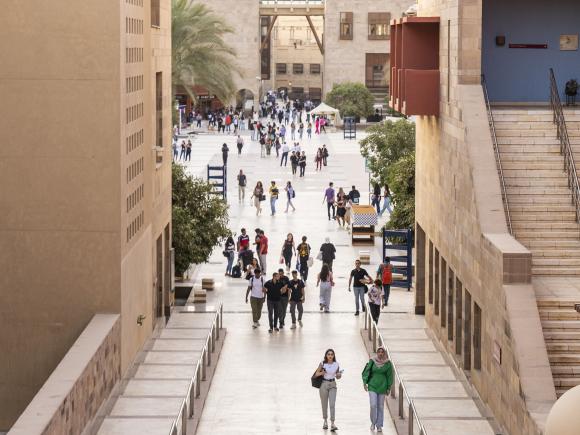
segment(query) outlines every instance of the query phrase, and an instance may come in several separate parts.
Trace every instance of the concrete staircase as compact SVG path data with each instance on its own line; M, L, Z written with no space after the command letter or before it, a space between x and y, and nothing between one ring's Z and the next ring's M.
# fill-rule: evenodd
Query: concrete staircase
M383 109L386 109L387 105L386 99L388 95L388 87L368 87L369 91L370 91L374 98L374 104L377 105L379 104L383 106Z
M569 389L580 384L580 313L575 311L574 306L579 300L565 300L561 298L555 299L538 299L537 303L543 328L544 336L549 358L556 390L558 398Z
M494 108L493 110L498 141L506 185L514 236L532 252L532 272L534 276L580 276L580 226L576 220L575 210L571 200L571 192L567 183L567 176L564 170L564 163L552 118L552 114L550 108ZM578 150L580 153L580 121L578 127Z

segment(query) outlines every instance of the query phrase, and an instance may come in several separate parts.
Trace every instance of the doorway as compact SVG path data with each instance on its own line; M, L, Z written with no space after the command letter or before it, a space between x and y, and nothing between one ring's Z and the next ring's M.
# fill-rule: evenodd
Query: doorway
M386 77L386 73L388 70L389 54L383 53L366 53L366 66L365 83L368 88L384 88L388 86Z

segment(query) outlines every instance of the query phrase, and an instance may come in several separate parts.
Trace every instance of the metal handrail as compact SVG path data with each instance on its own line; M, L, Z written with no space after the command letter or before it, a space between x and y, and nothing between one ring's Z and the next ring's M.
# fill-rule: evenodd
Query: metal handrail
M189 419L193 417L194 411L194 400L200 396L201 386L201 381L206 379L206 375L207 371L206 367L211 365L211 353L215 351L215 343L219 338L223 323L223 303L220 303L213 320L200 357L197 362L194 374L189 384L186 396L183 400L177 416L173 422L168 435L179 435L178 427L181 427L181 435L187 435L187 423Z
M324 0L260 0L259 4L268 6L272 5L273 6L279 6L277 5L286 6L288 5L292 6L296 5L297 6L311 5L311 4L316 6L324 4Z
M481 83L483 90L487 113L488 117L488 121L492 138L493 145L500 182L504 207L509 233L513 234L512 224L508 198L503 171L500 152L497 138L493 113L490 102L486 82L485 77L482 73L481 78Z
M391 397L398 400L398 416L404 420L405 416L404 402L407 401L408 405L408 435L414 435L414 421L418 425L419 435L428 435L426 431L413 401L409 395L404 383L391 356L391 353L379 330L377 325L372 318L368 300L364 302L366 306L365 323L365 328L368 332L368 338L372 343L374 353L380 345L384 348L391 363L395 377L395 381L391 387ZM398 380L398 389L396 386ZM397 388L398 390L398 398L397 395Z
M572 192L572 201L576 210L576 220L580 222L580 184L578 178L573 152L571 147L561 101L555 76L553 69L551 67L549 71L550 81L550 103L553 114L553 122L557 127L557 137L560 142L560 151L564 158L564 168L567 173L568 179L568 185Z

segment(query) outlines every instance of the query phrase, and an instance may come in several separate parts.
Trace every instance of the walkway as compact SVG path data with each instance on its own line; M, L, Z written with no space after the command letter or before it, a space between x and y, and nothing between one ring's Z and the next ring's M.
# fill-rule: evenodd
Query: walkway
M364 198L368 198L368 176L365 172L357 141L344 141L340 132L304 141L308 162L305 179L293 178L289 167L281 169L275 158L260 158L258 145L246 146L242 157L232 153L229 160L231 227L238 233L243 225L252 235L255 228L263 228L270 240L269 275L277 267L281 245L287 233L292 232L296 238L306 235L315 255L325 237L329 236L338 249L335 268L337 283L332 298L330 315L318 312L318 291L313 282L321 264L316 261L308 285L303 328L294 330L286 329L273 335L267 333L267 318L262 316L262 328L252 330L249 306L244 303L246 280L224 278L225 263L220 249L216 249L209 263L202 267L199 276L216 278L216 290L208 295L208 304L220 298L224 304L224 324L228 333L198 430L199 435L240 433L247 434L302 434L323 433L318 392L310 386L309 378L328 347L333 347L345 373L339 384L336 422L342 434L369 434L368 401L360 380L360 374L368 357L359 332L364 325L364 317L353 317L354 303L352 294L347 292L347 277L359 250L350 246L348 233L326 218L326 207L322 204L323 192L330 180L347 191L355 183ZM247 175L249 191L258 179L269 184L269 180L277 180L280 188L290 179L296 187L296 213L284 214L285 200L279 200L279 213L272 218L266 209L260 218L255 216L255 209L249 205L249 193L244 204L238 205L235 176L241 167ZM194 142L194 154L198 146L215 148L227 138L230 149L235 150L235 136L200 136ZM320 173L315 173L313 160L316 147L324 143L330 148L329 166ZM395 434L394 427L387 414L384 434ZM379 258L378 245L373 253L372 263L376 264ZM395 290L395 299L406 291ZM288 315L286 322L288 327L291 323Z

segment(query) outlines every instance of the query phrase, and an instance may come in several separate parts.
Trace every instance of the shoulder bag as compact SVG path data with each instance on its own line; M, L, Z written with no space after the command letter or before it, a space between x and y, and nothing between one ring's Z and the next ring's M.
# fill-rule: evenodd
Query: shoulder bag
M324 376L323 374L318 376L317 377L316 372L318 371L318 367L313 374L311 378L311 381L312 387L316 388L320 388L322 384Z

